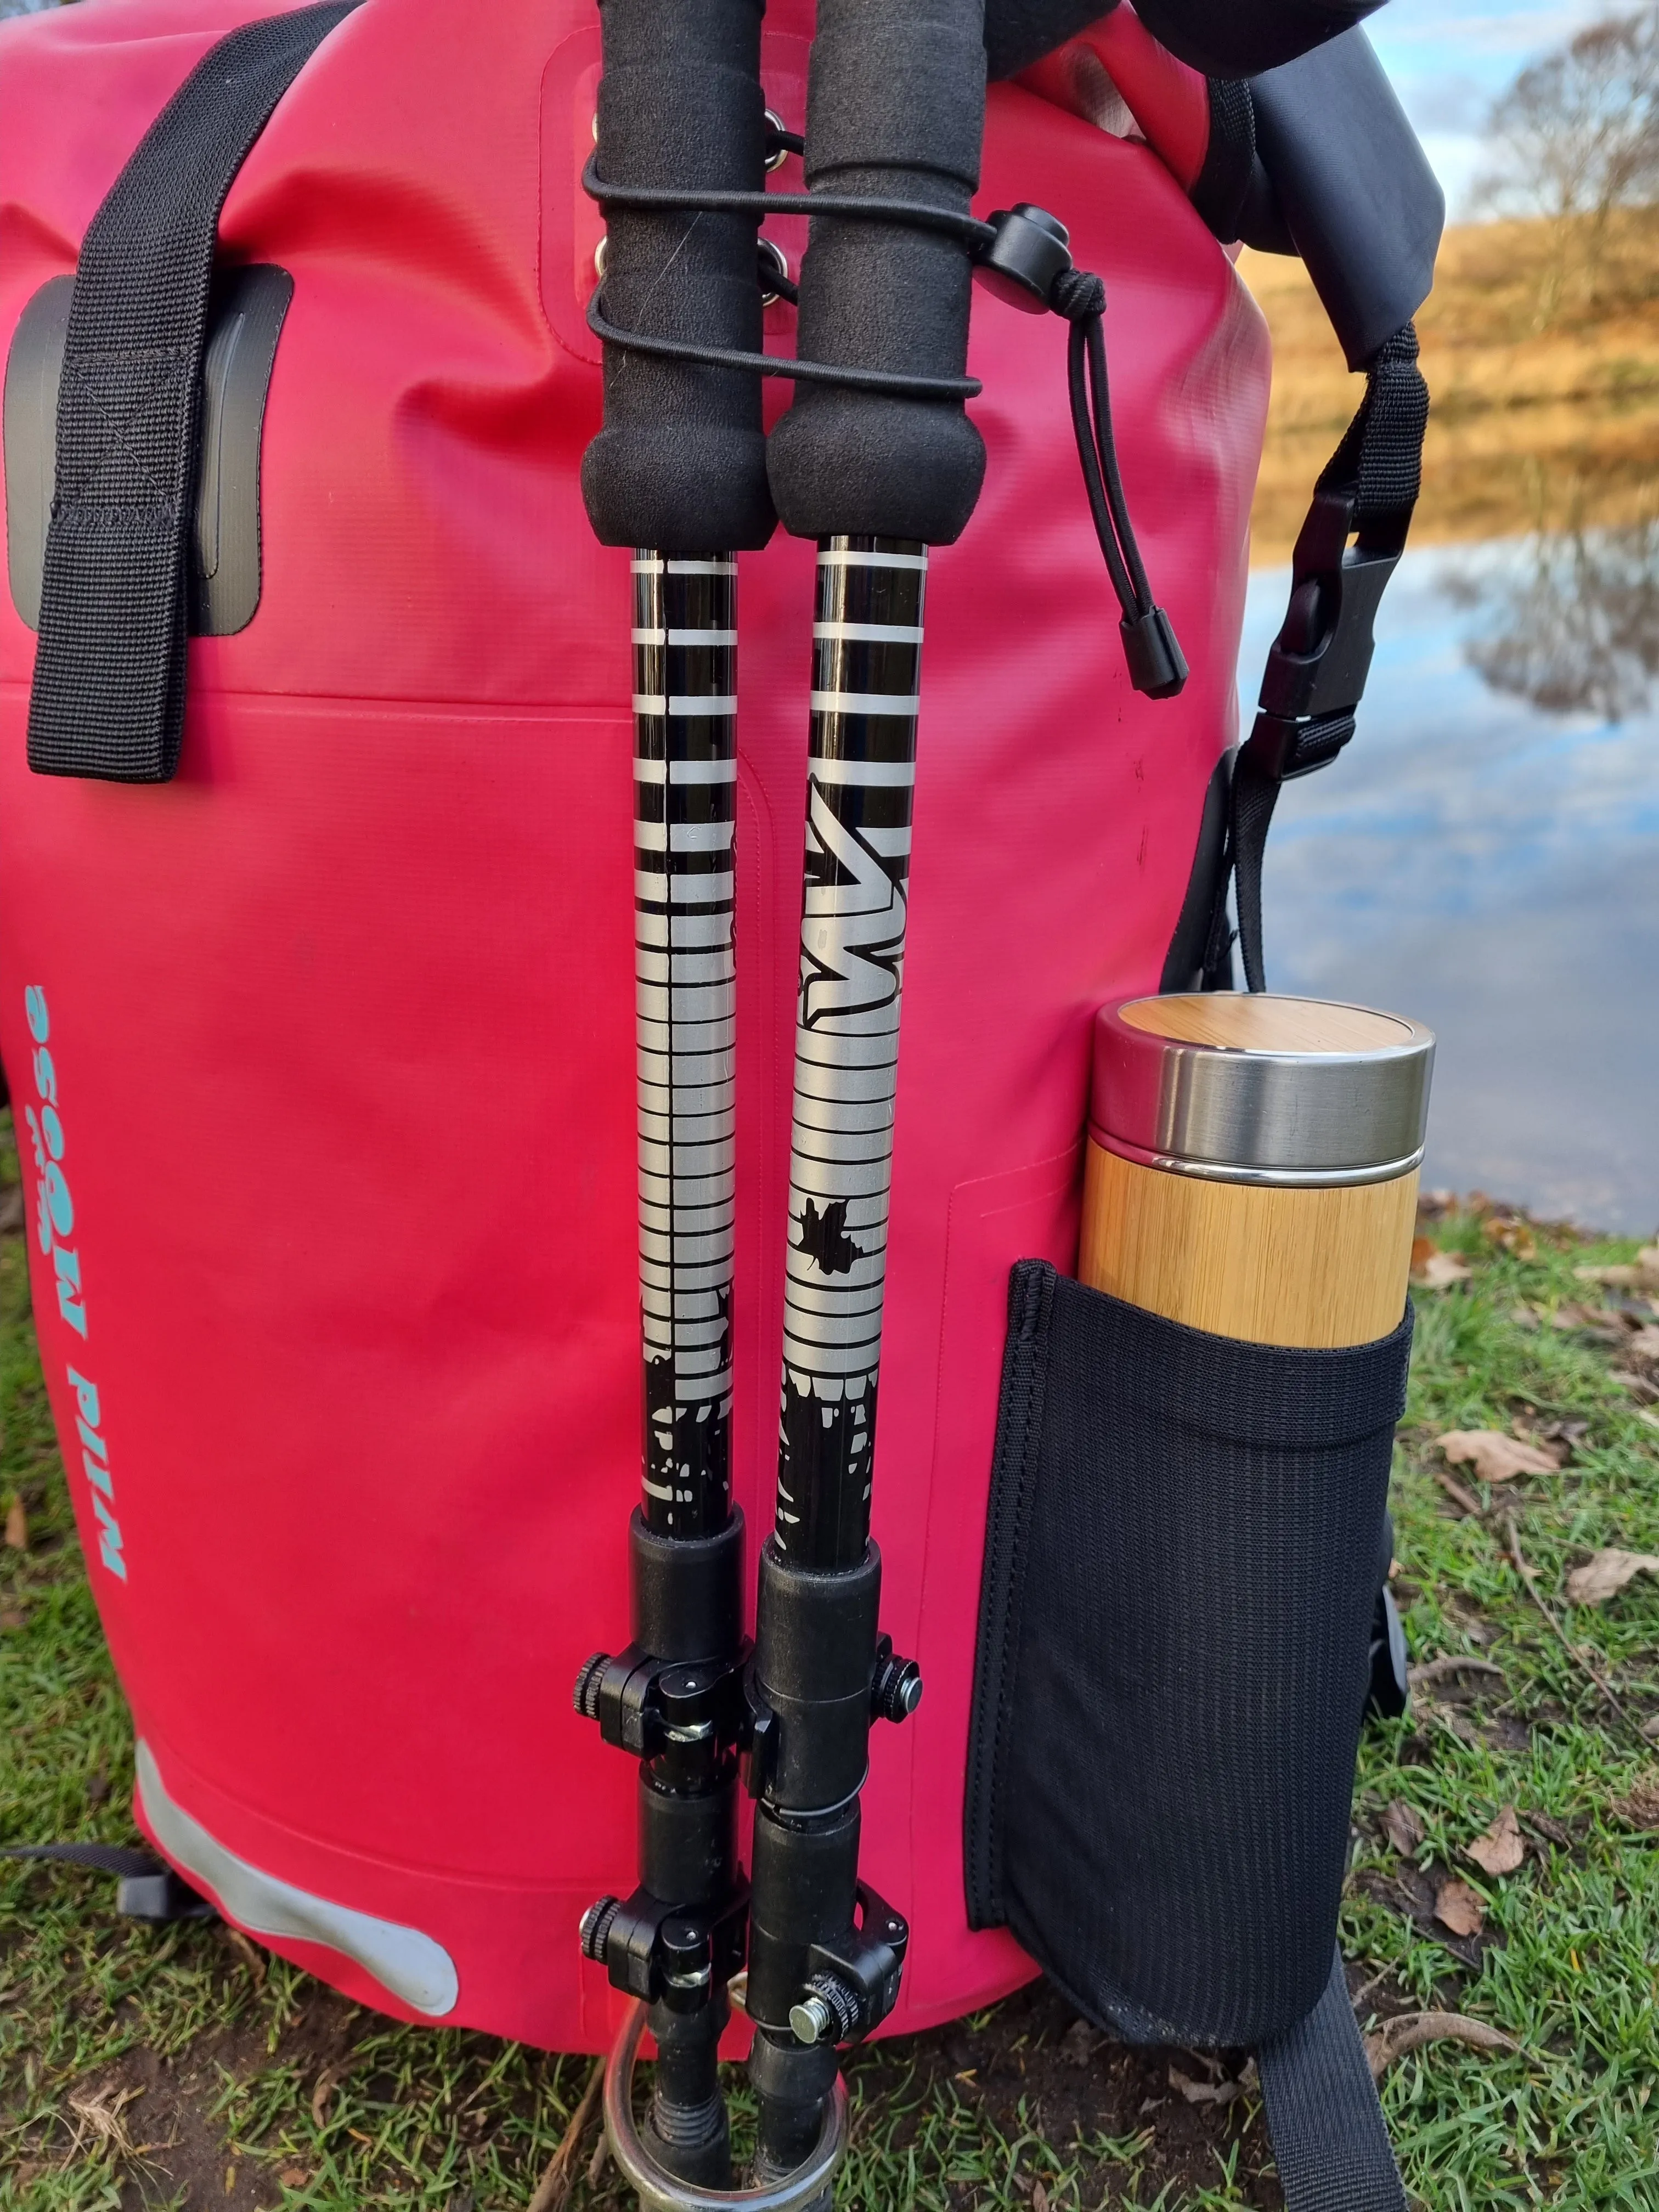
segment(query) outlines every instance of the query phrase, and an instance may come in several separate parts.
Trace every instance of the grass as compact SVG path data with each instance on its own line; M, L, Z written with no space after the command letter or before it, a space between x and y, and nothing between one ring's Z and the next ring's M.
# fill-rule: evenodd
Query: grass
M1445 234L1431 295L1416 319L1433 407L1413 542L1458 542L1539 529L1638 524L1659 514L1659 209L1615 210L1590 277L1588 222L1513 222L1455 227ZM1350 376L1301 262L1247 252L1239 265L1273 331L1275 368L1267 449L1253 512L1256 558L1266 562L1286 559L1316 477L1363 394L1363 383Z
M1569 2212L1656 2212L1659 2187L1659 1834L1640 1826L1643 1778L1659 1779L1659 1580L1642 1577L1601 1609L1573 1608L1563 1595L1567 1567L1603 1545L1659 1553L1659 1365L1632 1358L1634 1315L1557 1328L1562 1308L1601 1299L1572 1269L1631 1258L1630 1243L1589 1242L1475 1206L1434 1218L1428 1233L1472 1266L1468 1283L1420 1297L1412 1396L1397 1458L1398 1583L1415 1662L1460 1654L1501 1668L1420 1689L1407 1720L1370 1730L1364 1749L1342 1935L1362 2019L1446 2005L1502 2029L1519 2048L1510 2057L1439 2042L1395 2063L1383 2096L1411 2195L1428 2212L1551 2205ZM507 2212L526 2204L586 2082L590 2062L377 2019L214 1924L149 1930L112 1918L106 1881L70 1871L0 1863L0 2212L97 2212L147 2205ZM855 2145L838 2197L844 2212L1043 2211L1116 2204L1203 2212L1279 2202L1249 2076L1229 2104L1190 2105L1170 2083L1170 2054L1122 2050L1075 2021L1054 1994L1037 1987L951 2028L854 2057ZM23 1500L30 1547L0 1555L0 1837L130 1840L131 1734L81 1566L33 1349L21 1235L0 1235L0 1505ZM1450 1428L1523 1429L1565 1446L1563 1471L1481 1491L1465 1514L1437 1483L1435 1437ZM1516 1873L1488 1879L1465 1852L1504 1806L1518 1808L1529 1851ZM1436 1887L1455 1871L1484 1899L1484 1930L1461 1939L1434 1920ZM614 2174L587 2179L584 2146L572 2212L621 2205ZM1382 1814L1395 1801L1413 1808L1423 1840L1404 1856L1386 1841ZM1509 1517L1537 1582L1531 1595L1509 1553ZM0 1200L17 1175L9 1141L0 1154Z

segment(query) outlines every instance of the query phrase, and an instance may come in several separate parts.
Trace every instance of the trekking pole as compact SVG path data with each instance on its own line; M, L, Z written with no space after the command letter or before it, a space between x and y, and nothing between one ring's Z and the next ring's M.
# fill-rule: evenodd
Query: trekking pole
M872 1716L902 1721L920 1701L920 1672L878 1638L880 1555L869 1540L927 545L955 539L970 516L984 472L984 447L963 408L972 265L961 234L843 218L814 222L799 283L799 356L934 380L928 398L805 382L771 438L768 466L780 514L793 533L818 539L776 1519L761 1559L748 1785L756 1796L747 2006L757 2031L750 2069L760 2106L757 2179L788 2173L808 2154L836 2081L836 2046L865 2035L895 2003L908 1934L903 1919L858 1880L860 1808ZM810 192L911 200L965 215L977 179L985 102L982 0L822 0L811 58L805 161Z
M639 1886L629 1899L600 1898L580 1923L583 1950L641 2004L659 2051L653 2101L640 2141L649 2168L695 2189L730 2183L729 2130L716 2069L730 1978L743 1960L745 1895L737 1859L737 1747L741 1715L743 1518L731 1505L735 1028L735 548L763 545L771 532L757 377L751 370L665 360L605 344L604 428L584 457L583 492L599 539L632 548L640 1273L643 1364L643 1503L630 1522L631 1638L625 1650L590 1659L575 1685L576 1708L639 1760ZM599 173L622 186L758 191L764 184L764 107L759 77L760 0L601 0L603 61L597 128ZM758 349L763 328L755 214L610 206L603 283L609 311L640 331L716 347Z

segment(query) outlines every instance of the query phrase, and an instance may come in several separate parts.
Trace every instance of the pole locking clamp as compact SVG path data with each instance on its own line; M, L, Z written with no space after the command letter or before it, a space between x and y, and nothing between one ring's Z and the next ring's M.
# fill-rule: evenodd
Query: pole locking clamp
M586 1957L605 1966L611 1985L648 2003L665 2002L676 2011L695 2011L705 2002L714 1980L725 1984L744 1966L749 1887L739 1880L717 1914L701 1913L664 1903L641 1887L625 1901L611 1895L600 1898L584 1914L580 1924L580 1946Z
M908 1937L908 1923L866 1882L858 1885L859 1923L839 1936L813 1943L809 1954L810 1975L788 2017L797 2040L808 2045L827 2041L840 2045L863 2039L890 2013L897 2000Z
M647 1759L668 1750L706 1743L733 1744L741 1735L743 1710L742 1672L747 1650L731 1660L665 1664L631 1644L618 1655L594 1653L579 1673L572 1698L577 1713L598 1723L605 1742Z

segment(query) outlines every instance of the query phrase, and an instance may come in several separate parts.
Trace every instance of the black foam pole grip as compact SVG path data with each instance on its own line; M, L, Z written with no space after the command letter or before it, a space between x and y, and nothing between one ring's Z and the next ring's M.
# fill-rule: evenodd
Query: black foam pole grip
M978 180L985 105L984 0L820 0L810 70L805 166L809 190L910 200L966 213ZM778 514L792 533L812 538L861 532L942 544L961 535L977 499L986 464L983 443L959 401L926 401L804 385L769 441L769 470ZM935 232L848 220L814 221L801 274L798 349L804 359L960 378L966 362L972 270L965 245Z
M752 372L655 359L610 343L605 347L605 425L583 457L582 485L589 517L601 542L685 554L763 546L775 522L767 485L759 375ZM761 0L601 0L603 74L599 91L598 171L605 182L665 189L761 191L765 182L764 105L760 78ZM617 326L687 342L759 351L763 331L755 216L612 208L608 210L603 292L608 319Z

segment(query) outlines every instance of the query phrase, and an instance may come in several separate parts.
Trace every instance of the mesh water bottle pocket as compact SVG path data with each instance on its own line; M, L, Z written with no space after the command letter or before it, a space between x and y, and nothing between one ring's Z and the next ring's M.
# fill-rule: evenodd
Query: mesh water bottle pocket
M1143 1312L1030 1261L1013 1269L982 1590L965 1819L969 1917L975 1926L1006 1925L1085 2013L1133 2040L1255 2045L1309 2014L1329 1980L1385 1516L1393 1431L1403 1406L1412 1317L1381 1341L1342 1350L1285 1350L1211 1335Z

